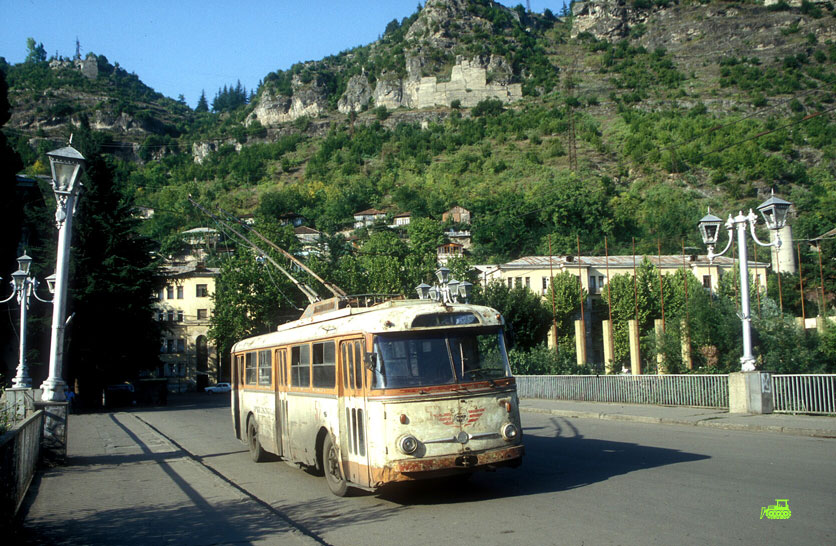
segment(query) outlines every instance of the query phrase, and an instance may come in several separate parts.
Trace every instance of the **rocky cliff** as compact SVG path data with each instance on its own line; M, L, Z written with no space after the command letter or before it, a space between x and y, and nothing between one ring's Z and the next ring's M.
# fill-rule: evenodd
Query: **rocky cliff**
M494 25L474 11L474 3L470 0L429 0L406 32L402 43L395 46L403 49L403 63L397 71L386 70L370 78L365 71L350 77L336 103L337 110L342 113L359 112L375 106L384 106L388 109L448 106L455 102L469 108L486 99L498 99L508 104L523 98L522 85L515 78L514 71L505 56L490 53L475 55L454 54L465 37L493 33ZM331 98L322 86L317 86L315 79L304 84L295 74L291 84L292 96L278 96L274 90L265 89L259 97L257 105L247 119L248 124L257 121L268 127L304 116L316 116L329 109ZM496 12L505 14L508 21L520 25L519 13L492 2L480 2ZM384 42L369 46L377 52L388 47Z

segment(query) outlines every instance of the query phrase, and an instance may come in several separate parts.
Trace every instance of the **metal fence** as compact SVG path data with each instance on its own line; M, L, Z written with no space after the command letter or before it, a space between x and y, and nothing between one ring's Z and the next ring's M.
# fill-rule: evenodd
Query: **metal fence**
M12 429L0 437L0 521L9 521L17 512L25 496L34 475L40 452L43 431L44 411L36 411Z
M684 406L714 408L729 408L728 374L692 375L669 375L576 375L556 376L552 375L516 376L519 397L565 400Z
M772 374L775 412L792 413L836 414L836 374Z

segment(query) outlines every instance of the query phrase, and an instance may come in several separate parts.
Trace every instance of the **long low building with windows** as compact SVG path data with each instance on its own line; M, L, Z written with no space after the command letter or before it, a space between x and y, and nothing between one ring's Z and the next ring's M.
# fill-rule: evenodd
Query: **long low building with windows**
M494 265L478 265L473 267L479 272L480 283L484 286L492 282L507 283L508 287L525 286L535 293L545 296L548 292L551 276L567 271L576 276L580 277L583 288L591 295L599 295L606 286L609 278L619 275L633 275L634 267L637 269L646 258L664 274L672 274L684 268L689 269L707 290L716 291L722 276L728 273L738 274L739 262L729 257L715 257L711 263L706 255L616 256L567 256L527 256L504 264ZM749 275L755 277L759 286L765 291L767 286L766 275L769 269L768 263L749 261Z

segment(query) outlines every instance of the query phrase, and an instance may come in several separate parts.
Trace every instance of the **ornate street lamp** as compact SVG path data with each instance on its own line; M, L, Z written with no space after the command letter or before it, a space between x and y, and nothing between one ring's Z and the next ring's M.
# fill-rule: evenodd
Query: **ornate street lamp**
M33 296L38 300L48 304L52 301L40 298L37 294L36 290L40 283L33 277L29 276L32 259L25 253L17 259L19 268L12 275L11 285L13 290L11 295L0 303L9 302L15 295L20 306L20 327L19 362L13 382L13 388L31 388L32 384L26 360L26 333L28 318L29 297Z
M441 267L436 272L439 283L432 286L422 283L416 287L419 299L445 303L457 303L460 297L466 304L471 294L473 284L466 281L460 282L454 279L450 279L450 273L449 269L445 267Z
M66 382L62 378L63 354L66 306L66 299L72 220L78 195L81 188L79 177L86 163L82 154L70 146L47 153L52 171L52 184L57 204L55 218L59 233L56 271L54 284L55 290L50 348L49 376L41 386L43 390L42 401L65 401Z
M760 242L755 232L757 217L751 210L745 216L740 211L736 217L729 216L725 224L729 239L728 244L722 252L714 254L714 247L719 237L719 227L723 221L709 213L698 224L704 244L707 245L709 262L713 264L713 259L726 253L731 246L734 238L732 232L736 226L741 286L741 315L743 339L743 355L741 359L741 371L755 371L755 359L752 352L750 304L749 293L748 257L746 238L746 228L748 224L752 239L760 246L781 248L781 241L778 231L785 226L788 209L792 204L773 195L756 209L761 212L768 229L775 231L775 241L771 243Z

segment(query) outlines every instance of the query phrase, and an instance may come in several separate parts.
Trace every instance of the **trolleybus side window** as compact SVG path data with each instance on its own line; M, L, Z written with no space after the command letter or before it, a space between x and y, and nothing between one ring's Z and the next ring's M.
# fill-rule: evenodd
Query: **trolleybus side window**
M335 385L336 373L335 342L332 341L320 343L314 343L312 346L313 362L313 387L333 389Z
M279 384L283 386L287 385L286 355L285 351L280 349L281 350L276 350L276 360L278 368L277 379Z
M245 376L244 381L245 385L257 385L257 363L255 357L255 353L251 352L245 353Z
M291 382L292 386L301 387L310 387L310 346L306 344L291 347Z
M258 386L271 386L272 382L272 357L270 350L263 350L258 352Z
M355 388L359 390L362 389L363 365L361 342L355 340L354 344L354 374Z

